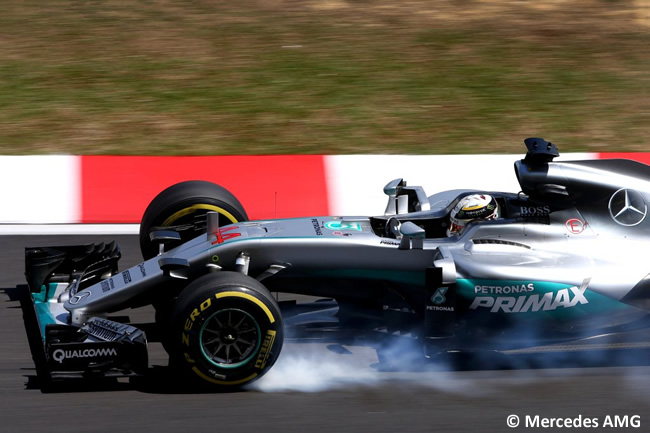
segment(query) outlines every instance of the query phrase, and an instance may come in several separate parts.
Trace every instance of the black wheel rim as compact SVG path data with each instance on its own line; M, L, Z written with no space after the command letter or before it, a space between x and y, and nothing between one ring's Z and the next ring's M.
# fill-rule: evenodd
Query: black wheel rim
M261 333L257 321L245 311L237 309L225 309L214 312L203 324L200 331L200 340L201 350L205 358L211 363L221 368L236 368L250 361L258 351L261 343Z

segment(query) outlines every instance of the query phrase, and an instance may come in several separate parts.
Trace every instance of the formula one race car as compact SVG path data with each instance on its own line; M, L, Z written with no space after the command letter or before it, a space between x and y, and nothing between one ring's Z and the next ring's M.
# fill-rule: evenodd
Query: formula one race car
M543 342L556 342L607 333L613 329L648 317L650 306L650 263L644 254L650 235L650 220L646 218L650 196L650 166L627 160L553 161L559 154L554 144L539 138L528 138L526 158L515 162L515 172L522 191L517 193L453 190L427 197L421 187L409 186L400 178L384 187L389 202L384 215L371 217L321 216L281 220L248 221L244 208L232 194L218 185L201 181L181 182L161 192L145 210L140 229L140 245L145 261L120 272L116 266L121 253L115 244L30 248L26 249L26 275L37 322L43 367L39 371L50 379L140 375L147 370L147 340L144 331L108 315L117 311L152 304L156 310L156 323L172 365L201 383L220 388L236 387L258 379L272 367L283 345L283 313L273 291L330 298L337 306L340 325L364 322L379 332L408 334L422 346L422 356L472 347L506 350L529 345L531 333ZM466 198L477 195L487 203L491 218L469 218L482 205L469 203Z

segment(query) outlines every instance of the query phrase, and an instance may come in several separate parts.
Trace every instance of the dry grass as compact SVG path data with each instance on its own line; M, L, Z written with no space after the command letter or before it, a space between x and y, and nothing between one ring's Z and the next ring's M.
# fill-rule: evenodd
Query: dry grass
M147 154L408 153L520 152L522 138L541 135L558 143L562 150L650 150L650 1L611 0L444 0L432 1L253 0L245 2L151 0L147 1L60 1L8 0L0 17L0 153Z

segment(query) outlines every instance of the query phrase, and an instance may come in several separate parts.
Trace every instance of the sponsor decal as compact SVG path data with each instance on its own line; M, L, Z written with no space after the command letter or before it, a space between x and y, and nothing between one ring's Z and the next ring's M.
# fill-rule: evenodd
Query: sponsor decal
M319 222L316 218L313 218L311 221L315 232L317 236L321 236L323 235Z
M587 277L579 284L538 280L534 281L521 280L473 279L460 278L456 280L456 292L468 312L496 313L500 314L517 313L530 313L522 315L531 320L540 319L550 316L561 318L566 318L588 314L594 314L616 312L625 310L636 311L633 307L600 293L596 288L589 290L591 279ZM449 300L449 291L446 296Z
M334 230L338 231L343 230L349 230L362 231L360 223L356 222L334 221L330 221L325 223L324 227L330 230Z
M610 215L615 222L623 226L634 226L639 224L645 219L648 210L646 201L642 194L634 190L624 188L615 192L611 197L609 201L608 207Z
M96 349L90 348L91 349L73 350L69 350L57 349L52 353L52 357L56 362L61 363L66 359L89 358L117 356L117 352L115 348L100 348Z
M590 303L585 295L586 283L581 287L574 286L558 290L555 292L548 292L542 295L538 294L514 296L476 296L470 306L470 310L487 309L493 313L501 312L508 313L520 313L546 311L553 311L559 308L570 308L580 305Z
M565 226L568 231L573 234L579 234L583 232L585 228L586 224L586 223L581 220L576 218L571 218L573 219L570 219L565 222Z
M505 294L518 293L531 292L535 290L534 283L522 283L524 284L500 285L474 285L474 293L477 294L479 293L484 294Z
M380 244L394 246L399 246L400 244L399 242L386 240L382 240L381 239Z
M448 290L448 287L441 287L436 290L436 291L433 296L432 294L431 300L435 305L440 305L446 302L446 299L445 294Z
M452 213L455 213L455 218L460 219L464 219L485 218L493 214L496 208L496 202L493 197L487 195L475 194L464 197L457 205Z
M456 309L452 306L443 306L443 304L447 302L446 294L448 290L448 287L439 287L431 297L430 300L434 305L427 305L425 310L432 311L437 311L452 312Z
M546 216L551 213L549 205L543 206L520 206L520 212L521 216Z
M186 320L184 326L184 331L181 336L182 343L189 347L190 344L189 335L187 332L191 331L193 326L199 315L210 307L212 303L212 298L206 298L199 306L198 308L193 309L189 316Z
M124 281L124 284L129 284L132 280L132 278L129 270L125 270L127 271L122 272L122 276Z
M109 278L109 279L101 281L101 286L102 292L107 292L114 289L116 287L112 278Z
M490 204L484 207L481 205L470 207L466 207L459 211L456 216L459 219L468 219L472 218L483 217L487 213L495 210L495 206Z
M142 277L146 277L147 275L147 274L144 263L140 263L139 265L138 263L138 267L142 275Z
M90 296L91 292L87 290L85 290L81 292L70 298L69 303L73 305L76 305L84 299Z
M455 311L454 307L441 306L437 306L435 305L433 306L428 306L427 305L426 310L431 311L440 311L451 312Z
M276 337L276 331L272 330L268 330L261 347L260 352L257 359L255 364L255 368L262 369L264 368L267 362L270 355L273 344Z
M214 244L221 244L231 239L242 236L240 232L231 232L234 230L238 229L238 226L226 226L228 227L221 228L216 232L217 240L211 243Z

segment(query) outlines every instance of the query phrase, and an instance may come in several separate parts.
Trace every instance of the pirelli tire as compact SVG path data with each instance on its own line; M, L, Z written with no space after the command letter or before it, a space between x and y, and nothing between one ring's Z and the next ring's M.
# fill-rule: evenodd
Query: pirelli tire
M200 217L209 212L219 212L219 224L222 226L248 220L245 209L236 197L224 187L207 181L193 180L177 183L167 188L158 194L150 203L146 209L141 220L139 235L140 246L142 254L145 260L158 255L158 245L151 241L149 235L154 228L161 228L175 226L191 225L196 222L203 223ZM182 243L199 235L200 231L193 229L179 231Z
M279 306L269 291L255 279L239 273L223 271L207 274L190 283L181 293L176 302L173 313L174 339L172 358L174 366L202 385L222 389L237 388L259 379L271 368L279 356L283 343L283 326Z

